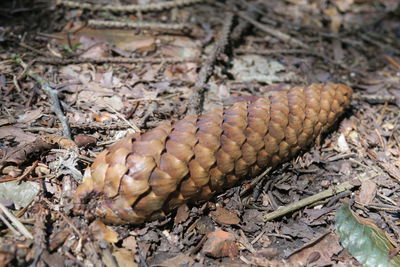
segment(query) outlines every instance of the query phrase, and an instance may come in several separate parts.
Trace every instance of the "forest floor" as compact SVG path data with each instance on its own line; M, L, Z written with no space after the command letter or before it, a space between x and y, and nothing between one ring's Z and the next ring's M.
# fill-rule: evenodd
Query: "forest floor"
M400 238L399 218L400 185L400 3L395 0L336 0L204 1L200 0L144 1L126 0L107 6L110 1L69 2L9 0L0 4L0 266L250 266L357 266L357 261L341 244L335 229L335 213L345 202L350 204L361 225L379 228L394 240L391 257ZM162 121L182 119L187 113L206 112L233 102L237 97L261 95L266 86L273 84L305 85L326 82L343 83L354 89L351 105L338 126L314 147L252 183L254 177L203 204L183 206L166 218L140 225L106 226L73 213L71 198L85 170L101 150L129 133L154 128ZM304 199L310 200L299 208L292 205ZM277 211L286 211L271 218Z

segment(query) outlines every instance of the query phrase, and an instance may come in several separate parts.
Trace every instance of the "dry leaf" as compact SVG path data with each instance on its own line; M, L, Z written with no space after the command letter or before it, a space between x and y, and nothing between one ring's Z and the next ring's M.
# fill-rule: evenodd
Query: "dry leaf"
M229 225L234 224L239 224L240 222L240 220L238 216L234 213L233 213L226 209L222 207L217 207L216 210L211 212L211 215L213 219L217 222L221 224L225 224Z
M116 243L118 240L118 233L113 230L107 226L102 222L98 220L95 220L89 227L92 234L97 240L99 240L111 243Z
M128 267L136 267L139 265L135 262L134 258L134 254L130 250L122 248L115 248L115 250L112 254L115 258L118 264L118 266L123 267L121 266Z
M360 191L359 195L359 199L360 203L365 204L367 204L371 203L374 199L376 195L377 190L377 186L375 182L370 180L367 180L362 182Z

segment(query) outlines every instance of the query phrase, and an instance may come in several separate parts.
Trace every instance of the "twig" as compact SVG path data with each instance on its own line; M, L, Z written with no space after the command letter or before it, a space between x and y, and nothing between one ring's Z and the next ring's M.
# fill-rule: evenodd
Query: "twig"
M128 124L129 127L133 129L135 133L139 133L140 131L140 129L135 125L130 122L123 116L110 105L106 103L104 103L107 107L111 109L115 114L127 124Z
M200 3L205 0L181 0L167 1L169 2L162 1L159 3L150 4L142 5L96 5L87 3L83 3L71 1L58 0L56 5L61 5L66 7L73 8L85 9L97 11L102 11L125 12L135 12L139 11L141 12L156 11L160 11L177 7L180 7Z
M25 178L38 164L39 162L39 160L36 160L31 166L26 169L22 175L16 178L16 181L19 182Z
M238 16L252 24L256 27L265 32L273 36L286 43L296 46L308 49L311 47L301 41L289 35L269 26L264 24L260 23L247 15L245 12L239 12L241 11L235 13L238 15Z
M150 117L154 112L158 106L158 103L155 101L154 101L149 104L147 109L146 109L145 113L138 124L139 124L139 127L142 128L146 126L146 123Z
M65 221L73 230L76 233L80 240L84 239L83 238L83 236L80 232L72 222L69 218L60 211L58 209L54 208L52 203L48 200L45 198L43 198L44 202L48 205L48 207L60 215Z
M361 94L355 93L352 98L355 100L365 101L371 104L382 104L389 103L393 104L396 103L396 97L392 95L385 95L371 94L365 95L367 94Z
M273 168L269 167L271 168L266 169L263 173L259 175L251 181L250 186L246 187L245 189L240 192L240 196L242 197L243 196L257 185L271 170Z
M282 216L309 205L313 203L326 198L342 192L353 188L358 185L351 183L351 180L343 183L336 186L333 186L328 189L321 192L317 194L301 200L284 207L283 207L268 214L262 219L265 221L269 221ZM354 179L355 180L363 181L372 179L374 177L378 175L374 172L373 173L363 173Z
M251 25L248 21L241 19L240 19L237 26L233 29L230 38L233 44L238 43L241 39L242 41L241 37L242 33L246 31L247 29L251 27ZM259 18L261 14L259 12L260 10L258 5L254 4L250 4L244 3L248 6L246 11L245 12L247 16L255 20Z
M140 58L113 57L108 57L86 58L72 58L64 59L66 58L46 57L40 57L36 59L36 63L37 62L60 65L74 64L89 63L96 64L111 63L115 63L119 64L124 63L172 63L195 62L202 61L198 58L179 58L175 57L159 58L152 58L148 57Z
M42 51L32 47L22 42L21 42L18 44L22 47L32 51L36 53L37 54L41 55L45 57L46 57L50 56L46 53Z
M196 84L194 85L192 94L189 100L188 109L188 114L197 114L201 113L202 109L202 104L201 106L202 98L200 95L204 89L205 84L208 80L212 73L214 63L218 55L223 51L225 47L228 43L228 39L232 24L233 20L233 15L231 12L227 12L223 27L214 45L212 50L208 56L205 62L200 70Z
M170 30L182 30L189 27L189 25L184 23L160 23L156 22L138 21L116 21L94 20L90 20L89 19L87 27L100 28L119 28L117 29L124 28L132 29L141 28L151 29Z
M33 237L32 235L20 221L10 212L9 212L7 208L0 203L0 211L13 223L20 233L26 237L28 239L33 239Z
M18 230L14 228L10 222L8 222L7 218L4 217L0 211L0 219L7 227L9 229L16 235L18 236L22 235L18 232ZM1 202L0 204L1 206Z
M52 107L54 112L61 123L63 130L63 136L69 139L71 139L71 132L68 123L68 119L63 113L58 95L58 91L53 89L47 82L38 75L30 70L29 70L25 73L39 83L41 87L49 97L52 104ZM27 69L27 64L22 61L23 60L18 60L18 63L25 69Z

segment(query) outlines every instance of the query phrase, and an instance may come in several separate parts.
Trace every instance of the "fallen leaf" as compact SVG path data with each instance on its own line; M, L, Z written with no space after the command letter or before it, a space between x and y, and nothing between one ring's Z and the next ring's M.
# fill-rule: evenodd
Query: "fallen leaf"
M79 147L84 147L92 145L95 145L97 140L95 137L81 134L79 134L74 136L74 140L75 144Z
M359 199L360 203L365 204L373 203L372 202L376 196L377 190L377 186L375 182L370 180L367 180L362 182L359 195Z
M118 266L135 267L139 266L138 265L135 261L134 258L134 254L130 250L122 248L116 248L114 252L112 254L115 258L118 264Z
M131 252L136 252L137 248L137 244L136 239L134 236L130 236L126 238L125 238L122 243L122 246L127 249L133 251Z
M21 128L13 126L3 126L1 127L0 128L0 139L7 138L5 137L12 138L15 142L22 143L27 143L32 142L36 140L36 135L23 131Z
M213 219L217 222L221 224L225 224L229 225L234 224L239 224L240 222L240 220L238 216L234 213L222 207L217 207L216 210L211 212L211 215Z
M26 207L33 199L37 195L39 191L39 187L36 183L32 182L21 182L21 183L14 181L8 182L0 183L0 203L6 201L10 202L10 201L18 207Z
M367 267L384 266L400 266L400 256L398 255L390 257L391 252L396 251L395 243L388 234L377 226L374 221L360 217L352 212L348 204L345 204L337 211L335 227L336 231L340 236L340 242L350 253L354 257L362 264Z
M81 44L80 48L84 49L84 50L89 48L95 44L104 43L108 43L115 46L120 49L131 51L135 51L141 53L152 51L156 48L155 42L155 38L150 36L142 35L136 35L132 34L132 30L128 30L120 29L116 30L112 29L92 29L85 27L73 35L64 33L55 34L55 36L60 37L55 39L57 43L63 46L68 46L71 44L74 48L77 44Z
M186 204L182 204L177 210L177 213L174 220L174 223L177 224L181 223L187 220L189 216L189 209L187 205Z
M338 253L342 250L338 240L338 236L334 233L330 233L321 239L311 245L304 248L289 257L290 262L291 266L307 266L312 264L314 266L325 266L334 264L334 260L333 262L331 257Z
M283 72L286 70L285 66L277 61L267 60L263 57L258 55L247 55L245 56L236 57L233 61L233 66L231 71L237 81L246 82L250 82L255 81L262 82L268 84L283 82L290 78L294 74L290 72ZM283 73L279 74L281 72Z
M43 109L41 106L40 108L33 110L29 110L24 112L24 114L20 115L18 119L18 122L23 123L28 123L33 122L38 119L42 116L43 116Z
M107 226L102 222L98 220L95 220L89 227L91 233L94 237L95 239L111 243L116 243L118 240L118 233L113 230Z
M176 36L171 40L171 36L161 36L157 38L165 43L160 47L160 53L164 56L172 57L189 58L197 58L201 56L200 44L187 37L180 37Z

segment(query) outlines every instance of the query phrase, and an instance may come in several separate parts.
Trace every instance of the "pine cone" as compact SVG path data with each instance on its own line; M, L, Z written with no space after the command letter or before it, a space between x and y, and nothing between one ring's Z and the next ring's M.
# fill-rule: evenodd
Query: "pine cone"
M274 168L292 158L302 150L307 149L321 133L326 132L337 120L349 104L352 92L351 87L335 84L313 84L306 87L294 87L287 90L279 87L268 91L267 96L251 102L239 102L226 109L218 109L200 116L190 115L176 122L163 122L157 127L145 133L131 135L121 140L100 153L91 167L86 170L83 183L78 187L75 195L76 209L102 218L106 223L125 224L129 223L138 224L162 216L184 203L195 203L208 200L214 195L232 187L245 177L254 177L268 167Z

